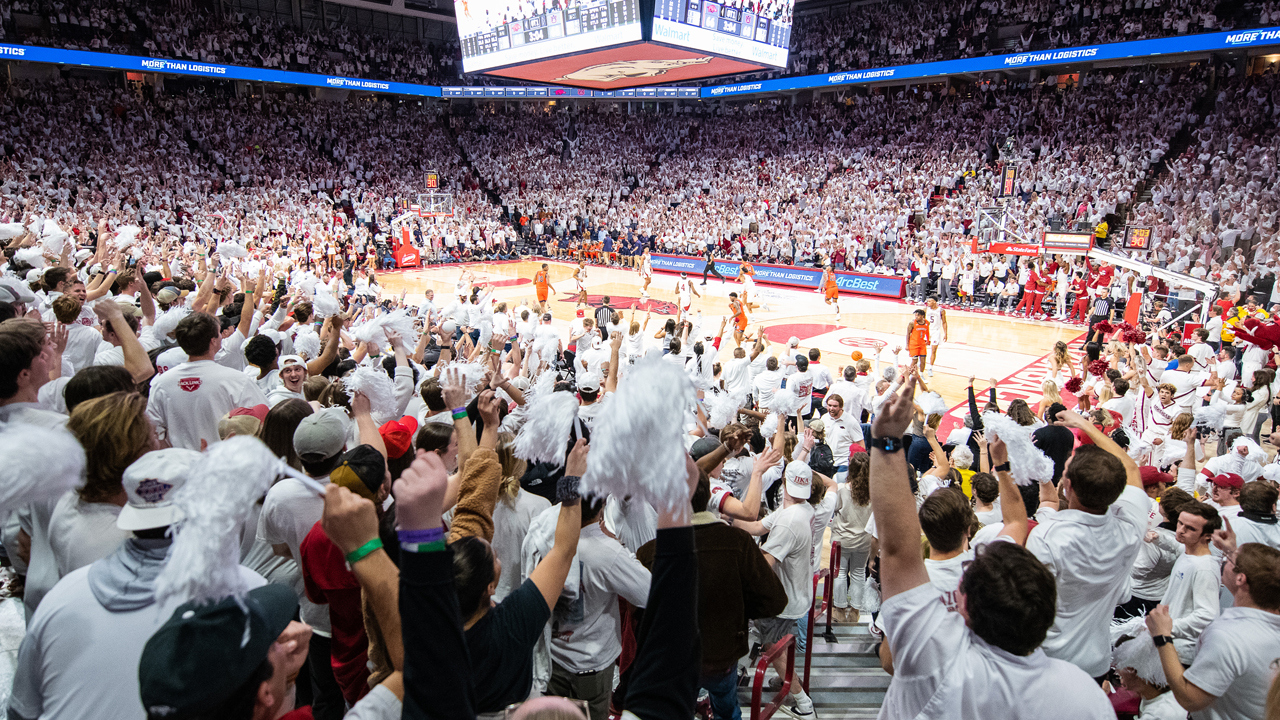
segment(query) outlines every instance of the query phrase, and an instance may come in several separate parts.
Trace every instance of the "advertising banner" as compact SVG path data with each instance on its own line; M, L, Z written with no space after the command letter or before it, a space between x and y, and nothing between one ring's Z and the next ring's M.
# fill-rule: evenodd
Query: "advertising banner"
M702 88L703 99L756 93L808 89L818 89L891 80L905 80L968 73L977 73L1025 67L1036 67L1173 54L1227 50L1240 48L1280 45L1280 26L1262 29L1224 32L1018 53L870 69L865 69L707 87Z
M360 90L427 97L439 97L441 93L437 86L364 79L189 61L71 50L22 45L0 44L0 59L5 59L78 66L216 78L226 80L239 80L342 89Z
M906 281L901 277L886 276L837 271L837 287L844 292L894 298L904 297ZM822 276L821 269L751 263L754 269L756 282L799 288L814 289L818 287ZM659 254L652 254L651 261L653 269L658 272L676 273L683 272L701 277L706 261L700 258ZM739 261L717 259L715 263L716 268L723 276L732 280L738 277L741 265Z

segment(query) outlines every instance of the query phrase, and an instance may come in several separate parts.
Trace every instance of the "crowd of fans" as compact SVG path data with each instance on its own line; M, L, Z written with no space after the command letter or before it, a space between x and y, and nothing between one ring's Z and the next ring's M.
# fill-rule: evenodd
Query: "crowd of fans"
M978 0L941 4L924 0L908 2L876 2L851 5L841 14L814 13L797 16L789 62L783 75L806 74L953 59L999 53L1038 50L1274 25L1280 17L1273 3L1252 4L1246 8L1202 0L1110 0L1106 2ZM0 4L0 40L69 48L427 84L455 82L462 69L457 37L427 44L356 31L347 25L297 27L277 17L238 10L217 12L179 4L158 7L144 3L106 3L94 0L16 0ZM37 18L36 26L15 23L13 13ZM477 76L477 83L512 82ZM521 6L516 14L534 12Z
M194 7L188 3L167 3L80 1L17 0L0 5L0 40L78 50L144 55L155 57L424 84L436 84L455 81L460 69L457 36L431 44L361 32L339 21L302 28L271 15ZM36 17L42 23L36 28L20 29L12 14Z
M788 636L804 638L826 528L847 552L836 571L834 603L843 622L871 621L883 667L894 674L883 715L915 718L936 704L962 717L1114 717L1116 706L1157 718L1263 718L1280 648L1280 540L1275 513L1280 468L1260 446L1280 420L1275 364L1276 244L1274 72L1240 78L1199 65L1178 69L1135 69L950 90L872 93L835 103L745 105L714 113L633 114L480 106L467 115L402 101L313 102L287 93L236 99L217 87L165 95L77 80L13 83L0 106L0 274L0 484L4 556L18 576L28 623L8 706L9 718L431 718L514 717L601 720L616 711L647 720L692 716L701 688L715 718L736 717L740 667ZM914 365L916 351L825 365L821 351L748 333L731 344L712 318L684 312L661 325L605 302L563 327L528 300L503 301L461 269L454 297L384 297L376 278L388 242L405 228L428 261L455 261L610 246L849 267L912 277L917 298L973 305L994 289L1025 315L1077 313L1091 325L1081 365L1059 347L1039 406L971 403L963 429L939 438L940 400ZM1020 171L1006 228L1029 239L1050 228L1096 229L1120 216L1155 227L1152 260L1223 285L1216 318L1192 341L1170 333L1168 308L1144 306L1146 331L1110 324L1141 278L1124 268L971 253L1003 165ZM436 170L454 201L453 217L391 225L424 190L424 171ZM793 681L782 708L793 717L814 717L813 700ZM932 327L936 302L914 323Z

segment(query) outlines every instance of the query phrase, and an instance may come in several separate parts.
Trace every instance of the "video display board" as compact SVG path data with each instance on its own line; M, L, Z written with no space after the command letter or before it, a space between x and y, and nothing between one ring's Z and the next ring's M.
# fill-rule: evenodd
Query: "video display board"
M511 3L506 0L458 0L455 8L465 72L473 72L642 40L639 0L581 0Z
M655 42L678 46L774 67L786 67L795 0L656 0L651 40Z

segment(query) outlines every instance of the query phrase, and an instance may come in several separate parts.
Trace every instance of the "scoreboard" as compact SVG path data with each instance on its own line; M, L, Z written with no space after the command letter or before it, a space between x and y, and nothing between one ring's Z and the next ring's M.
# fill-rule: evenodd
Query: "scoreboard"
M483 73L538 83L562 84L607 91L643 85L678 83L694 79L786 67L791 31L794 0L652 0L555 0L455 0L464 73Z
M494 0L460 0L456 6L464 72L473 72L535 60L561 54L585 51L607 46L641 40L639 0L585 0L564 5L538 4L529 2L512 5Z

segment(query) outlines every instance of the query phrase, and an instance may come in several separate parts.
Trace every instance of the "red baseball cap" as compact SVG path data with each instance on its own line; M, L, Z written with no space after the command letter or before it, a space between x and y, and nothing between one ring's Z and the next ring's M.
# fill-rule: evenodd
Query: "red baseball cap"
M1162 483L1168 485L1173 484L1174 480L1173 476L1167 473L1162 472L1157 468L1153 466L1141 466L1139 469L1143 487L1150 487Z
M414 417L406 415L399 420L388 421L378 429L386 446L389 458L399 458L412 449L412 438L418 427L418 423Z
M260 423L264 423L270 408L264 404L261 404L250 407L241 407L233 409L228 415L232 417L241 416L251 416L256 418Z
M1211 481L1215 486L1231 489L1241 489L1244 483L1243 479L1240 475L1233 473L1223 473L1212 478Z

